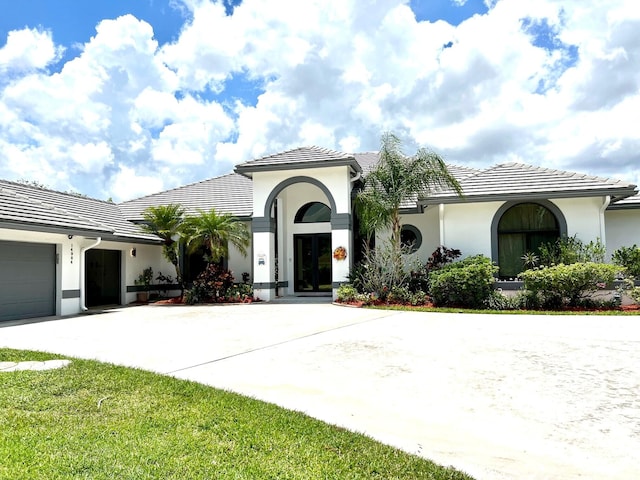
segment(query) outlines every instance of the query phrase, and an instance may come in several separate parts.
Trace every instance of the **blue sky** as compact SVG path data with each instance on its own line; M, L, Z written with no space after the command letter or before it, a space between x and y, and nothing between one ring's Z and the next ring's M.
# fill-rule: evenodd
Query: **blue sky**
M409 153L418 146L429 146L451 163L482 168L509 160L636 181L640 179L637 154L640 139L635 127L640 119L640 41L637 35L640 19L629 1L585 2L578 0L376 0L336 0L297 2L252 0L216 2L212 0L22 0L18 2L3 1L0 22L0 178L33 180L61 190L73 190L99 198L123 200L230 172L236 163L302 145L315 145L349 152L377 150L381 132L392 130L401 136Z

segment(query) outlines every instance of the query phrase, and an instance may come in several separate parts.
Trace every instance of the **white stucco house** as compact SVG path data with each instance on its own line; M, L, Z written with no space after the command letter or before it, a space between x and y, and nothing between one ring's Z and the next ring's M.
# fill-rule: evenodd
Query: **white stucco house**
M233 214L250 228L253 240L247 257L232 248L226 263L238 279L247 271L256 296L266 301L285 295L334 295L338 286L346 281L360 245L352 202L364 176L378 160L377 153L349 154L316 147L303 147L239 164L233 173L117 204L110 203L0 180L0 321L38 316L75 314L88 307L109 304L127 304L136 298L135 278L149 265L157 272L174 274L173 267L164 260L158 239L139 230L145 207L179 202L189 213L212 209ZM499 264L501 277L512 277L519 272L521 255L545 240L575 235L584 242L602 240L609 255L619 247L640 244L640 199L635 185L621 181L515 163L507 163L480 170L450 165L450 169L463 187L464 197L442 190L428 197L410 200L402 213L403 233L416 242L418 256L424 260L440 245L460 249L464 255L484 254ZM184 265L187 278L196 276L199 261L187 258ZM332 255L340 246L347 252L344 260Z

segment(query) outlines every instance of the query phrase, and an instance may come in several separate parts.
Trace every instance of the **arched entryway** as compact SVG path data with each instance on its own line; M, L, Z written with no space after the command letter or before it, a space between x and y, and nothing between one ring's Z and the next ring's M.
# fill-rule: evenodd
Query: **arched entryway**
M502 206L495 215L492 226L492 240L493 260L499 265L499 277L504 278L515 278L523 269L523 257L528 251L538 255L541 244L553 242L567 233L566 222L562 213L554 204L548 201L537 201L535 202L510 202Z
M344 211L348 202L336 201L335 195L343 193L329 182L306 176L293 176L280 182L270 189L264 203L263 217L254 217L252 225L254 244L254 290L258 290L263 299L272 298L277 287L277 295L303 295L314 294L331 295L340 283L347 280L351 258L337 259L333 257L333 249L341 247L350 252L352 243L351 216L348 205L345 213L338 213L338 204Z

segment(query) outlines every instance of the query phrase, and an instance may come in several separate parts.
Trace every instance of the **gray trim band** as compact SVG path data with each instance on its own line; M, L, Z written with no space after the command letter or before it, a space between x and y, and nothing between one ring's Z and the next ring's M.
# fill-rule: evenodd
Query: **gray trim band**
M270 215L271 208L277 196L283 190L287 187L299 183L309 183L318 187L325 195L329 201L332 215L336 212L336 203L329 189L320 181L314 178L306 176L298 176L296 177L292 177L281 182L272 190L267 199L264 206L264 217L269 217Z
M274 289L278 286L276 282L257 282L259 283L254 283L253 286L254 290L257 289Z
M267 217L254 217L251 224L252 233L276 233L276 223L274 219Z
M343 213L335 214L332 211L331 218L331 225L332 229L344 229L349 230L352 226L352 218L351 214L347 213Z
M80 290L78 289L76 290L62 290L62 299L80 298Z

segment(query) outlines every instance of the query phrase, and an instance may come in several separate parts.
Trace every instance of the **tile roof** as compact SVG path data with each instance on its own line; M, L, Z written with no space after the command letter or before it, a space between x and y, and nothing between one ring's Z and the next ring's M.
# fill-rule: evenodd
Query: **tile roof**
M637 194L620 200L619 200L611 204L608 208L609 210L628 209L640 209L640 193Z
M196 214L198 208L207 211L214 208L221 213L229 213L237 217L250 217L253 212L253 184L252 180L239 174L232 173L150 195L129 201L121 203L118 206L126 219L132 221L141 221L143 211L150 206L174 204L180 204L185 210L187 214Z
M114 240L133 239L157 242L157 237L143 232L135 225L125 220L116 204L90 198L8 181L0 180L0 224L13 228L25 228L34 227L69 233L100 236Z
M315 166L327 166L332 164L339 165L352 165L356 170L360 168L353 154L346 153L314 146L306 146L267 156L258 159L245 162L237 165L234 171L244 174L250 174L256 171L262 171L284 169L288 169L311 168Z
M552 198L590 196L611 195L614 201L635 194L635 185L626 182L566 171L545 168L513 162L498 165L464 177L459 180L464 192L464 198L457 197L454 192L447 190L436 192L422 202L426 204L449 203L456 203L468 200L479 201L502 200L514 198Z

